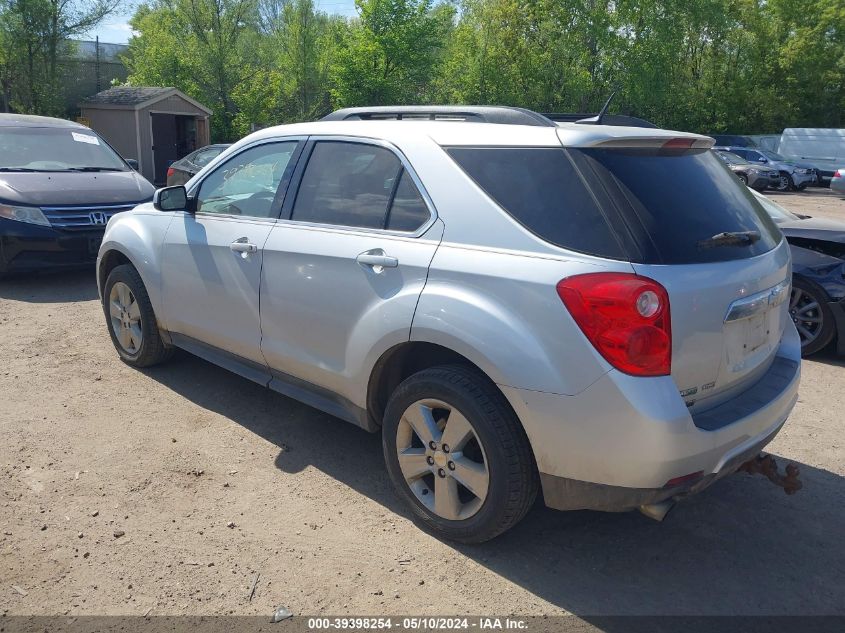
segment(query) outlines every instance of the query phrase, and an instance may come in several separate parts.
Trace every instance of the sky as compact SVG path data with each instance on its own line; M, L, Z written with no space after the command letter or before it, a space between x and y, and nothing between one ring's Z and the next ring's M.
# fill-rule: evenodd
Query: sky
M135 10L134 5L129 7L122 13L111 16L88 34L88 38L93 40L98 35L101 42L123 44L127 43L132 34L128 22ZM319 9L327 13L351 16L355 14L354 0L314 0Z

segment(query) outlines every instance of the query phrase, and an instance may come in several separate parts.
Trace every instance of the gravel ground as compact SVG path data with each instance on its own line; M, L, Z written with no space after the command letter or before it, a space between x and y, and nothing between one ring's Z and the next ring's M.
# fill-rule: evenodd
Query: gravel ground
M734 475L679 506L662 525L637 514L557 513L537 506L517 528L486 546L458 547L440 541L416 528L392 492L381 460L380 439L184 353L163 367L138 372L119 362L106 332L91 271L79 273L24 278L0 283L0 584L0 611L4 614L270 614L281 604L300 614L575 614L583 616L614 614L845 614L845 485L845 362L827 354L805 363L800 400L787 426L769 448L782 464L791 461L800 467L805 490L789 497L761 477ZM773 196L790 209L845 219L845 201L825 190Z

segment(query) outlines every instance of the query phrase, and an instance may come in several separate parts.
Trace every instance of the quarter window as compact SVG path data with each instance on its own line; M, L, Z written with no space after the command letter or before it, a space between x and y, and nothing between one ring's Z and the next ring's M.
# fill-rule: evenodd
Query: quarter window
M295 141L264 144L243 151L221 165L205 178L201 184L197 198L197 212L226 214L264 218L277 217L279 209L276 200L277 193L297 144Z
M420 193L408 172L403 169L399 181L390 210L386 229L397 231L413 232L420 228L429 218L429 211Z

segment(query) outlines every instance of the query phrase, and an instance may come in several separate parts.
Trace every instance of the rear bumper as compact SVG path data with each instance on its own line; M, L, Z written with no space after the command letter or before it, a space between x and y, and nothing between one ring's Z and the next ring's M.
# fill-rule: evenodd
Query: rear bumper
M795 404L800 377L800 342L794 328L788 328L774 364L756 383L730 401L693 419L671 378L635 378L612 370L578 395L567 396L501 387L526 429L541 476L547 506L560 509L625 510L664 499L695 493L731 472L765 446L781 428ZM667 486L668 481L694 473L702 473L682 486Z
M92 264L95 261L104 230L89 230L74 232L66 232L47 227L0 219L0 273L29 272L48 269L73 268Z
M773 429L762 437L753 438L732 451L717 472L710 473L676 486L664 486L660 488L630 488L619 486L611 486L563 478L541 473L541 482L545 503L548 507L560 510L587 509L605 511L623 511L632 510L644 505L653 504L670 499L678 500L700 492L725 476L735 473L741 465L755 456L774 438L784 424L785 419L776 424Z

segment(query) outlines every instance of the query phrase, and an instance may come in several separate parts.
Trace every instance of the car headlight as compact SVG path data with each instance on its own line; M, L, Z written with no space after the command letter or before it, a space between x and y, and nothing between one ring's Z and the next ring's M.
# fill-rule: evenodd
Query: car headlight
M0 217L12 220L50 227L50 223L39 207L17 206L9 205L0 203Z
M753 175L759 175L760 173L760 171L752 168L748 170L749 173Z
M801 174L808 174L809 172L809 170L804 168L796 168L795 171L796 173Z

